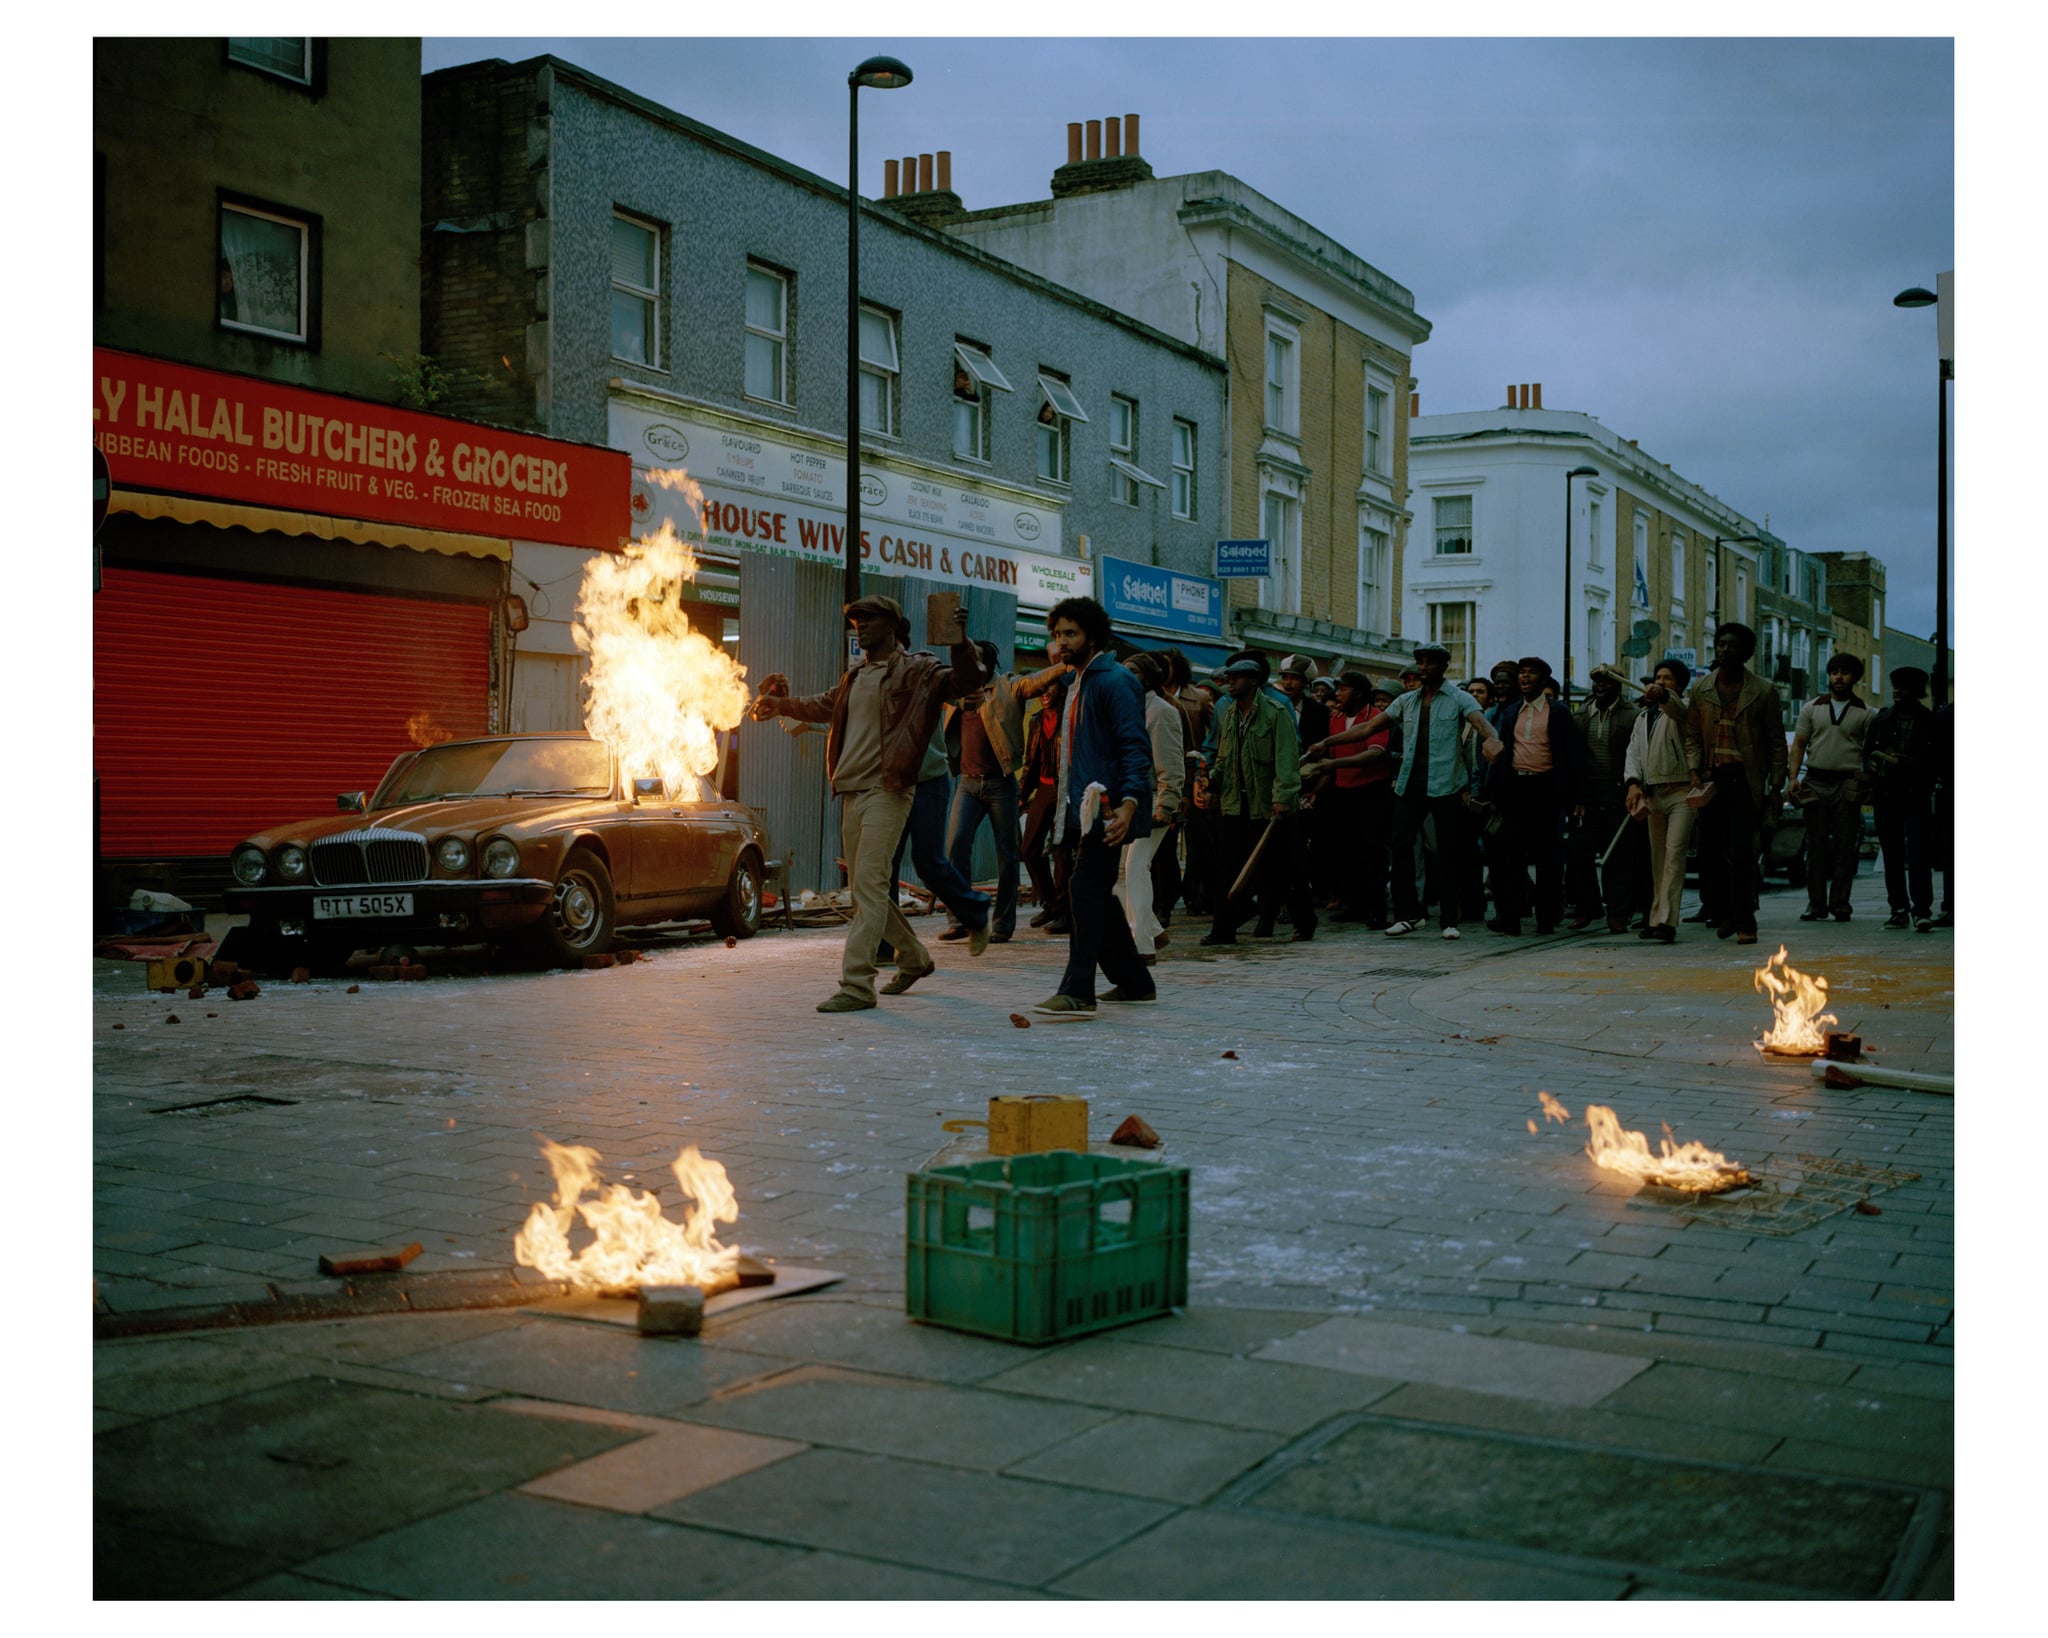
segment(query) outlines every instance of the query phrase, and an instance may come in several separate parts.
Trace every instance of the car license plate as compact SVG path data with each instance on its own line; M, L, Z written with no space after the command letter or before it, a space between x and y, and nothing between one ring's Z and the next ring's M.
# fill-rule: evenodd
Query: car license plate
M313 915L316 920L408 916L413 913L413 896L409 893L368 893L344 895L319 895L314 898Z

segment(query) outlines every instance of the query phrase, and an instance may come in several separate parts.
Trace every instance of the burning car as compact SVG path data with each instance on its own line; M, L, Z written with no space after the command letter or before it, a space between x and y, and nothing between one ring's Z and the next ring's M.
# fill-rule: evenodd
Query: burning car
M758 929L768 837L755 811L718 797L703 776L679 770L664 776L628 778L607 744L580 733L493 736L440 743L397 756L373 793L342 793L338 814L271 826L233 850L226 909L247 915L254 962L334 970L357 948L405 944L514 943L547 960L564 962L607 951L618 928L704 917L727 937L749 937Z

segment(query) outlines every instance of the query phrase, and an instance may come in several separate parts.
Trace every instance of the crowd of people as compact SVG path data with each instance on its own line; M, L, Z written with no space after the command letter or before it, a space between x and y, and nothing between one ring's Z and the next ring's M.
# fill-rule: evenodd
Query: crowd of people
M1852 653L1829 658L1828 692L1804 706L1788 736L1775 687L1748 668L1757 638L1741 623L1720 624L1707 672L1668 657L1639 679L1596 665L1585 698L1567 703L1547 660L1531 654L1459 683L1447 680L1450 651L1426 642L1396 680L1245 648L1199 679L1179 649L1124 649L1093 599L1067 598L1047 615L1049 665L1027 674L1003 673L994 644L968 638L964 616L947 655L907 650L909 622L891 598L870 595L846 607L864 657L829 692L796 699L780 674L764 680L753 714L828 723L827 778L843 802L843 857L854 901L837 991L818 1011L856 1011L908 990L937 967L896 900L904 848L949 917L940 941L966 941L973 957L1016 936L1021 878L1028 873L1038 909L1027 925L1070 941L1059 989L1033 1010L1043 1020L1091 1019L1099 1004L1154 1001L1154 967L1182 911L1210 948L1252 937L1312 941L1324 916L1402 938L1435 928L1448 941L1476 922L1500 936L1596 929L1665 944L1678 940L1688 855L1699 870L1699 909L1683 919L1739 943L1756 943L1761 845L1785 797L1804 810L1809 920L1848 920L1865 802L1874 809L1892 929L1950 926L1951 711L1927 709L1925 673L1894 666L1891 704L1875 710L1856 694L1865 667ZM986 822L999 864L993 895L973 885L972 852ZM893 959L896 973L877 991L877 966ZM1940 868L1944 894L1937 914L1931 877Z

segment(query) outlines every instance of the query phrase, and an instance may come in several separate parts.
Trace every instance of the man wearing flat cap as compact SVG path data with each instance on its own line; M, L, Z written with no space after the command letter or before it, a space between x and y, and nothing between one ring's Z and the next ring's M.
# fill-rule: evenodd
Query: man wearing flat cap
M898 908L891 860L911 810L920 771L945 702L973 692L984 682L979 653L967 637L964 613L950 643L951 667L930 656L905 653L910 627L899 604L887 596L869 595L844 606L845 617L855 630L863 657L830 691L806 697L790 696L787 678L778 672L764 679L752 713L756 722L780 715L828 725L826 777L842 800L842 845L855 905L843 952L840 989L816 1008L821 1012L848 1012L876 1007L875 958L878 944L885 935L895 950L898 972L888 991L901 994L937 965Z

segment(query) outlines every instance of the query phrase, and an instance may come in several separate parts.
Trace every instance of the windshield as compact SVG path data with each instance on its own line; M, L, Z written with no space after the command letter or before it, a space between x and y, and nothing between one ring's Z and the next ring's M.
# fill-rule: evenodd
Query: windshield
M456 743L430 748L388 775L374 805L381 807L466 796L527 794L605 796L613 790L607 747L587 739L545 738Z

